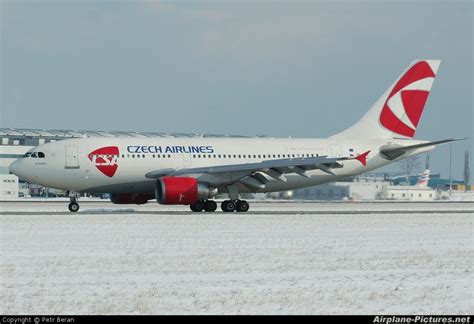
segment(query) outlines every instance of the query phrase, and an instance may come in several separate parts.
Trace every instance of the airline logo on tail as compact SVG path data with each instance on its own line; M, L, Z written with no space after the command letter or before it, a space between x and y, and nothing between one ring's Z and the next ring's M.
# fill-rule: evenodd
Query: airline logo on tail
M439 65L440 61L419 61L410 67L406 73L401 77L392 89L385 102L380 115L380 122L383 127L399 135L412 138L414 136L416 128L420 119Z
M95 165L97 169L105 175L109 177L113 177L117 170L118 166L118 162L119 148L116 146L109 146L107 147L103 147L93 151L93 152L89 153L88 157L91 162Z
M423 173L419 180L418 181L416 185L416 186L421 187L427 187L429 179L430 179L430 170L428 169L426 169Z

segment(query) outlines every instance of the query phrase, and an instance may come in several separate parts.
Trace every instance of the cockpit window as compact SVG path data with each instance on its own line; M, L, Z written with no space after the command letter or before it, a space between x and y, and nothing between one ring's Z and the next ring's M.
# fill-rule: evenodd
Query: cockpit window
M32 157L30 158L45 158L45 156L44 152L28 152L23 155L24 158Z

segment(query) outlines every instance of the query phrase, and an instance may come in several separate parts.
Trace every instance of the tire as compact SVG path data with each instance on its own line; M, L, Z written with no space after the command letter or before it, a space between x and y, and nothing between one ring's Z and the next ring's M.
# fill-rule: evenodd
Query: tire
M204 208L204 204L200 201L197 201L197 202L190 204L190 209L194 212L202 212Z
M70 212L77 212L79 209L79 204L76 202L71 202L70 204L69 202L68 208Z
M214 212L217 208L217 204L216 202L212 200L209 200L204 203L204 210L207 212Z
M248 202L244 200L241 200L237 202L236 207L237 212L247 212L249 210L249 206Z
M233 212L235 209L235 203L231 200L226 200L222 202L221 207L222 211L227 212Z

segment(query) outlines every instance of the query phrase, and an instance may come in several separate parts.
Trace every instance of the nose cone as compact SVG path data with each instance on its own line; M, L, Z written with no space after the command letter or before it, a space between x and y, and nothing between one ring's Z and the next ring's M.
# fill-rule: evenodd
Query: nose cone
M20 178L24 179L25 173L25 168L21 160L17 160L10 164L9 169L10 173L11 173L19 177Z

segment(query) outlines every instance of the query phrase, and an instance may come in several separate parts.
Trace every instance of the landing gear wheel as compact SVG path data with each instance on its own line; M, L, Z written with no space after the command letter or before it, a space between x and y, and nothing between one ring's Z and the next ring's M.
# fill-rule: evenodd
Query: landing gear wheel
M233 212L235 210L236 206L234 202L235 201L230 200L226 200L222 202L221 207L222 211L225 212Z
M247 212L249 209L249 204L244 200L239 200L236 204L236 211L239 212Z
M190 209L194 212L202 212L204 208L204 203L201 201L197 201L197 202L190 204Z
M215 201L211 200L206 200L204 204L204 210L207 212L214 212L217 208L217 203Z
M79 204L76 202L70 202L68 206L69 211L72 212L77 212L79 209Z

